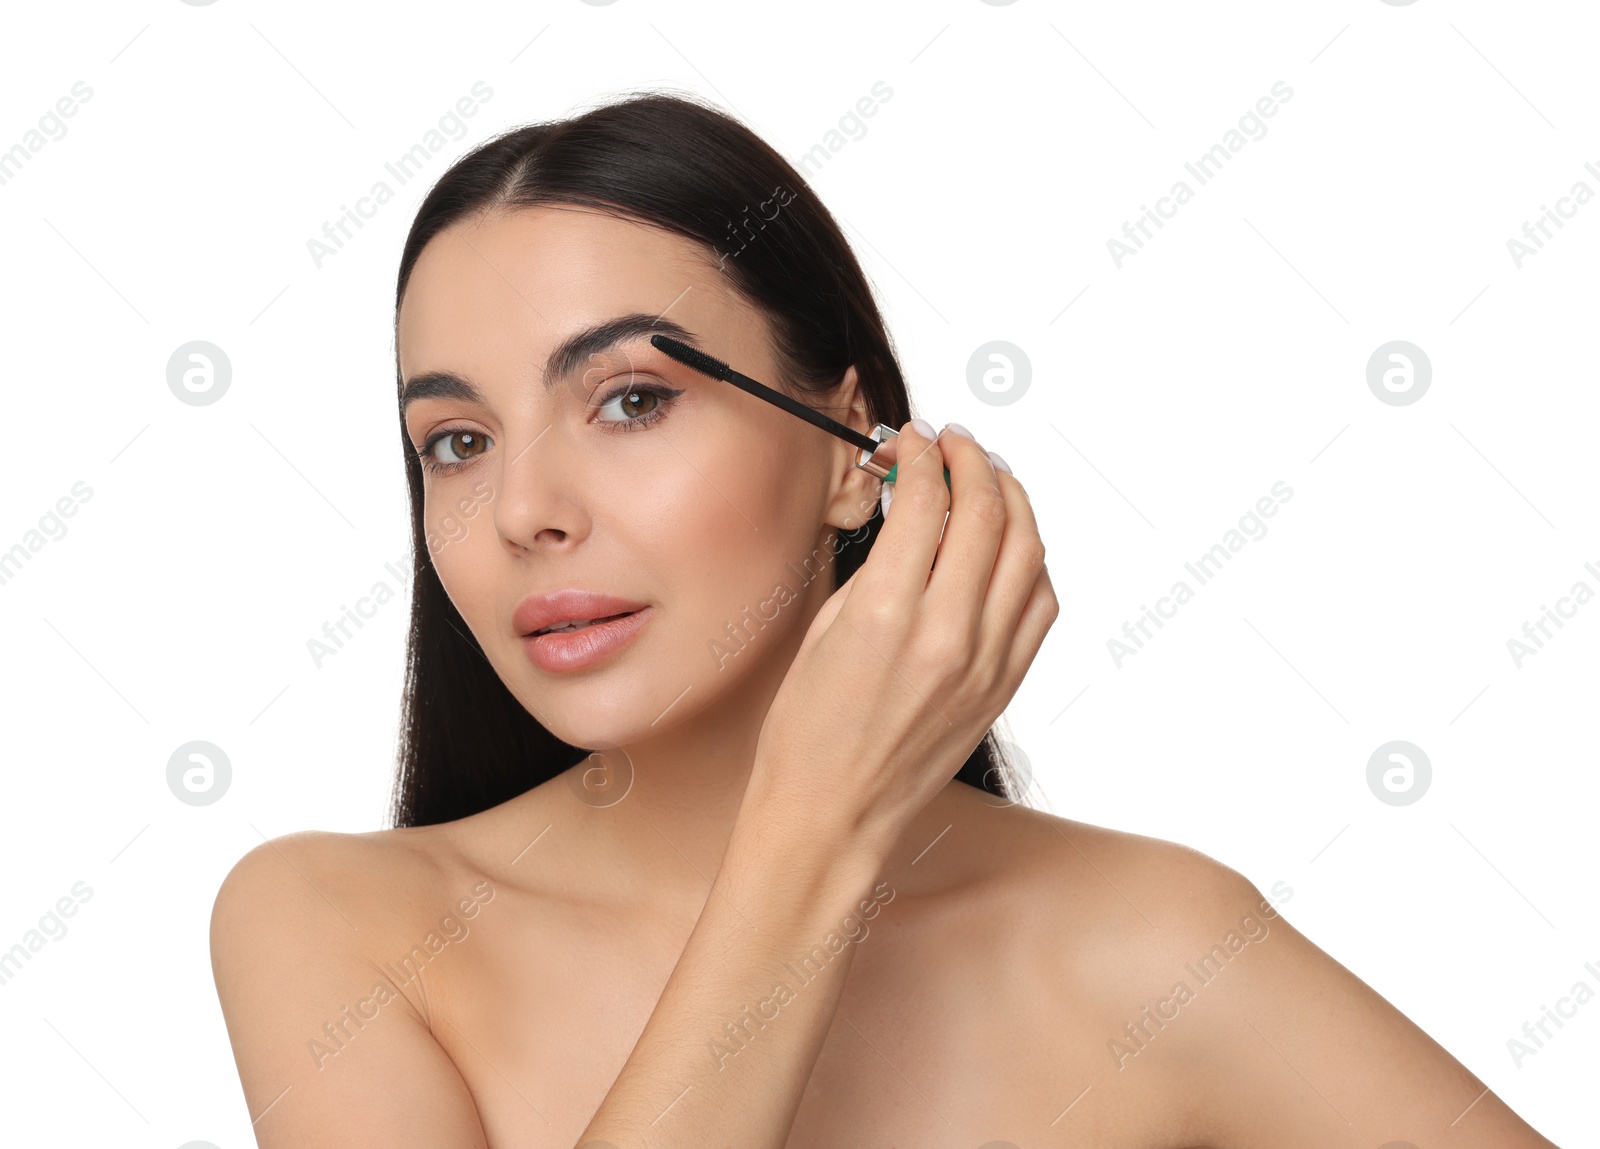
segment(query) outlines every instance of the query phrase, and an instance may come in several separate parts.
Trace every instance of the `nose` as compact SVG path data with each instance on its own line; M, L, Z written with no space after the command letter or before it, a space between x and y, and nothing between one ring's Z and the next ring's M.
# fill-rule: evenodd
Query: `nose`
M527 427L514 437L513 445L501 455L501 464L495 475L494 522L507 547L514 551L571 547L587 537L591 525L574 448L557 424L548 421Z

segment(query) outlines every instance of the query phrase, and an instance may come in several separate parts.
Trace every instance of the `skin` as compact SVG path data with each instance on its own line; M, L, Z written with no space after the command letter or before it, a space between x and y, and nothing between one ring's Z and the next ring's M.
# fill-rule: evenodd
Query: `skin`
M577 768L486 812L445 825L361 834L300 833L264 843L238 862L220 890L212 921L213 968L256 1134L262 1145L473 1144L571 1149L627 1059L699 917L741 808L764 715L813 617L831 592L831 576L802 587L784 564L829 554L835 532L857 526L877 502L878 482L853 466L854 449L764 402L677 365L640 338L586 362L548 394L538 381L548 354L571 331L624 314L664 315L697 335L709 352L769 384L780 378L763 315L735 295L713 259L682 238L587 210L540 208L485 216L442 232L420 257L398 319L402 378L444 370L472 381L483 403L431 397L409 407L406 428L415 446L446 428L479 436L435 449L436 458L471 464L427 479L427 518L440 580L507 689L551 730L573 744L622 748L632 783L599 799ZM847 941L856 948L840 1003L786 1143L789 1147L1083 1145L1155 1149L1379 1146L1395 1140L1472 1149L1550 1146L1410 1021L1292 927L1245 877L1190 848L1046 815L951 781L909 824L883 869L879 903ZM655 606L655 618L625 651L594 671L549 675L527 659L510 617L524 595L565 586L600 589ZM719 663L709 642L783 580L798 592L741 652ZM683 390L650 427L620 432L598 422L639 416L650 404L589 404L620 380ZM869 426L852 369L830 401L830 413L864 432ZM1126 1031L1148 1005L1168 1018L1143 1041ZM416 946L425 974L397 979L393 965ZM479 505L463 534L445 521L464 499ZM1216 946L1220 971L1204 982L1190 968ZM378 1003L373 986L386 981L400 992Z

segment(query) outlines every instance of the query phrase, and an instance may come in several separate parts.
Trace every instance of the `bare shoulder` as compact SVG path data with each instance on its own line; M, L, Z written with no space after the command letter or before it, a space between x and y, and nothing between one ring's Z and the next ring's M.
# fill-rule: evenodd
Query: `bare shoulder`
M940 849L949 849L940 867L916 884L930 890L955 932L1005 941L1011 968L1037 981L1030 989L1045 997L1070 997L1079 1023L1093 1031L1119 1032L1130 1010L1135 1014L1152 995L1166 995L1187 965L1219 944L1264 939L1279 919L1272 904L1251 880L1223 861L1181 843L1064 818L1022 805L1001 805L995 797L958 783L946 790L921 821L905 852L911 854L942 834L915 867L923 870Z
M437 929L441 914L473 915L472 901L489 901L495 889L510 882L511 866L539 834L527 826L545 826L552 787L547 783L503 804L451 822L357 833L303 831L260 842L237 861L221 883L212 909L212 944L265 928L321 933L368 953L390 953L395 940L413 941L422 930Z
M1078 998L1084 1022L1092 1021L1094 1059L1117 1072L1137 1061L1143 1066L1182 1065L1202 1053L1210 1035L1191 1025L1186 1035L1149 1024L1184 985L1192 992L1218 984L1218 974L1256 963L1288 925L1254 881L1224 861L1179 842L1059 817L1039 810L1017 807L1010 809L1011 862L1017 883L1040 908L1032 940L1049 983L1040 992L1067 992Z
M1270 903L1251 880L1223 861L1177 842L1073 820L1021 805L999 805L997 799L966 786L950 787L945 796L947 818L974 839L968 860L987 883L1053 908L1055 913L1039 916L1041 923L1070 925L1072 936L1082 942L1115 942L1120 952L1140 929L1152 935L1209 929L1217 922Z
M493 890L461 846L461 827L474 818L434 826L351 833L302 831L263 841L239 858L224 878L215 897L210 921L210 943L219 992L224 995L271 949L284 963L303 952L308 975L320 969L335 977L337 969L375 970L424 938L441 937L447 945L450 929L457 918L474 916L477 903L493 898ZM421 982L402 982L397 988L406 1008L430 1026L435 1008Z
M339 932L381 934L420 899L438 887L447 869L447 856L441 850L445 837L432 827L351 834L322 831L295 832L259 843L237 861L221 883L212 910L213 937L269 915L275 927Z
M362 1149L411 1139L428 1143L481 1143L483 1131L469 1092L453 1061L435 1037L427 983L380 962L437 906L444 890L438 835L384 830L373 834L295 833L260 843L235 862L218 889L210 920L210 947L214 980L254 1131L260 1145Z
M1291 924L1255 883L1226 863L1180 843L1078 822L1024 807L995 808L992 798L964 796L975 838L989 841L987 870L998 911L1013 917L1032 906L1030 994L1059 1002L1060 1066L1105 1090L1157 1097L1169 1111L1171 1136L1198 1143L1253 1149L1289 1143L1325 1149L1382 1144L1403 1135L1422 1145L1449 1134L1453 1145L1537 1149L1551 1145L1409 1018Z

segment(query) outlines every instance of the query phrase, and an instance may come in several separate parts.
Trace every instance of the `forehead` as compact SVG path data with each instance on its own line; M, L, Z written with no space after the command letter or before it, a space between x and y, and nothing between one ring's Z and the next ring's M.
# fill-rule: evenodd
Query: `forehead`
M554 346L569 332L625 314L666 315L690 330L704 334L752 330L754 314L704 248L687 238L590 209L540 206L495 212L451 225L428 242L412 270L398 317L397 342L403 379L433 369L490 371L510 354L536 371L544 362L528 363L528 355ZM748 356L756 350L748 344L740 350Z

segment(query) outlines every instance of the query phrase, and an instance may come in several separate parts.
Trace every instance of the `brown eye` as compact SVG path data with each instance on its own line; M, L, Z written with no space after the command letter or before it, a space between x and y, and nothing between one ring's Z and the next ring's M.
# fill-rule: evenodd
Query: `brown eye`
M608 393L597 407L602 414L600 421L620 430L630 430L642 428L663 417L674 399L681 393L681 389L673 389L654 384L623 385ZM605 417L610 409L615 409L620 418Z
M633 390L620 397L622 414L637 416L650 413L659 401L659 396L652 392L647 392L640 390Z
M447 472L469 464L473 458L487 450L489 439L479 432L463 430L441 432L430 439L419 454L424 467L430 471ZM447 445L453 457L440 460L435 455L435 447L441 444Z

